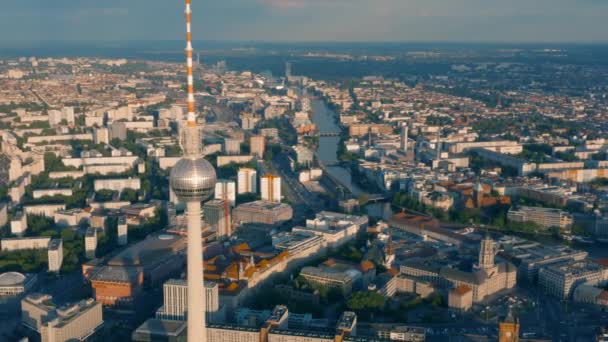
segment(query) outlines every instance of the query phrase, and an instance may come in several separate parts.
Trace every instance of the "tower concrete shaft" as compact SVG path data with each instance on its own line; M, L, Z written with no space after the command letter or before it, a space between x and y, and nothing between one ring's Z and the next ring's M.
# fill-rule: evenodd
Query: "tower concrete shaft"
M188 337L188 341L207 342L205 312L206 304L202 284L204 279L203 274L203 252L201 240L202 238L202 222L201 205L199 201L189 201L187 204L187 222L188 236L187 255L188 315L187 319Z

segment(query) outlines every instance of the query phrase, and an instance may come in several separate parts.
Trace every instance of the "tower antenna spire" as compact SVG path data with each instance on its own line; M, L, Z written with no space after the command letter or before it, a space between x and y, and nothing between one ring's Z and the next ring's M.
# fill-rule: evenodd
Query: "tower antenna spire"
M192 12L191 7L191 0L185 0L186 36L186 47L187 71L187 107L188 111L187 116L187 122L188 126L196 126L195 105L194 92L193 69L193 53L191 25L191 16Z
M194 90L193 63L192 27L191 22L192 15L191 0L185 0L186 37L186 46L185 50L187 66L187 120L180 133L180 143L186 158L197 158L202 157L202 140L201 127L199 127L196 120Z

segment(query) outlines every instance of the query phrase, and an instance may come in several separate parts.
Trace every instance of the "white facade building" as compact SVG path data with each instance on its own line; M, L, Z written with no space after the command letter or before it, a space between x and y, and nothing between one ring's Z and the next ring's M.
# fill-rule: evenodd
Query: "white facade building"
M85 235L85 251L88 257L94 257L95 255L98 240L97 239L97 231L95 228L89 227L86 232Z
M121 216L118 220L117 231L118 244L122 246L126 245L128 242L128 227L127 220L125 216Z
M51 238L49 237L29 237L25 238L5 238L0 241L1 249L3 251L14 251L18 250L39 249L47 249L49 245Z
M5 226L8 222L8 204L6 203L1 203L0 201L0 227L1 227Z
M26 232L27 228L27 216L22 212L18 212L11 220L10 225L11 229L11 233L20 236L24 234Z
M215 190L215 199L220 199L222 200L227 199L230 203L231 206L234 206L236 202L236 184L234 181L224 180L220 180L216 183Z
M281 178L277 176L270 175L266 175L261 178L261 196L262 200L274 202L280 202L282 198L281 193Z
M163 284L163 306L158 310L156 316L160 319L184 321L187 315L188 300L187 289L187 281L182 279L170 279ZM219 294L219 288L217 283L211 282L204 282L204 291L206 299L206 312L207 320L211 323L218 323L223 321L222 317L217 317L220 313Z
M104 127L101 128L96 128L95 127L93 136L95 145L96 144L109 144L110 140L110 133L108 128Z
M122 178L120 179L98 179L94 181L94 187L95 191L103 190L122 191L126 189L140 190L141 186L140 178Z
M49 125L52 127L58 126L63 123L69 125L75 125L75 115L73 107L65 107L60 110L48 110Z
M63 259L63 244L62 239L52 239L48 246L48 268L49 272L59 272L61 268Z
M238 172L237 182L238 188L237 194L253 193L257 193L257 171L253 169L249 168L240 168Z
M94 333L103 323L102 305L92 299L83 300L77 303L65 305L61 307L56 307L51 301L52 298L48 295L35 294L26 297L21 301L22 313L22 323L26 326L40 333L42 342L77 341L84 341Z
M44 216L52 218L57 211L65 210L65 204L43 204L41 205L34 205L24 206L24 210L26 215L35 215Z

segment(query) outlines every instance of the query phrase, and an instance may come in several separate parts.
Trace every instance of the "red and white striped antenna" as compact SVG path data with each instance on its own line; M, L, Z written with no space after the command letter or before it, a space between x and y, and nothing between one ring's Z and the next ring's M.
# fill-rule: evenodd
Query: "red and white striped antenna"
M202 133L201 128L197 123L195 111L194 85L193 68L193 52L192 39L191 18L192 14L191 5L191 0L185 0L186 6L185 12L186 22L186 41L187 45L185 50L186 54L187 70L187 120L180 135L180 144L186 157L193 158L197 158L202 156Z
M196 126L195 104L194 93L193 70L193 50L192 43L191 20L191 0L185 0L186 4L185 14L186 18L186 36L187 44L186 48L187 68L187 105L188 109L187 118L187 126Z

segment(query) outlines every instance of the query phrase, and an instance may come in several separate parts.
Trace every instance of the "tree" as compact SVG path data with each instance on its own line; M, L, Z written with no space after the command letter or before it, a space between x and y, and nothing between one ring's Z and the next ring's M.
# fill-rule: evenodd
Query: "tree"
M47 263L47 250L19 250L21 251L0 252L0 273L10 271L14 271L26 273L38 272L45 268Z
M0 184L0 202L6 201L8 198L8 186L4 184Z
M438 293L434 293L425 299L426 302L432 306L437 307L443 306L444 305L444 301L442 296Z
M379 311L383 309L386 303L386 298L378 293L374 291L362 291L360 292L356 292L348 299L347 303L347 307L352 310L357 311Z
M40 235L43 231L47 231L52 229L54 227L54 223L53 219L47 217L42 215L27 215L27 222L28 230L27 235L32 236L36 236Z
M98 190L95 195L95 200L98 202L105 202L112 201L113 198L115 193L117 192L110 190L100 189L102 190Z
M356 248L357 247L352 244L348 244L343 246L339 249L337 253L339 257L347 260L356 262L360 262L363 257L363 255L360 250Z
M132 203L137 202L138 198L138 193L136 190L132 189L124 189L121 194L121 200L124 201L128 201Z
M50 172L57 171L72 171L77 169L73 167L71 167L65 166L61 160L61 158L57 157L54 153L48 152L44 154L44 162L46 171Z

